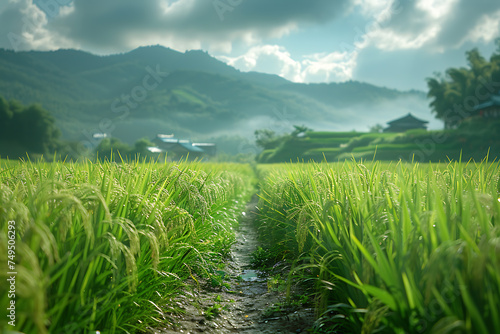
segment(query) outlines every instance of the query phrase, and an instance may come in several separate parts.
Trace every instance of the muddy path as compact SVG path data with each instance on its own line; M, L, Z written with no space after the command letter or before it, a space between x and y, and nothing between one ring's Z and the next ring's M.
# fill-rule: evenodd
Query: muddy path
M207 284L201 284L198 289L194 283L192 290L186 292L174 302L183 310L184 314L168 315L175 324L167 328L151 330L151 333L167 334L172 333L261 333L305 333L307 329L311 327L314 320L313 309L304 307L294 308L283 307L285 300L284 288L276 278L267 276L252 269L250 264L252 259L251 254L258 248L257 234L255 222L258 198L255 196L247 206L236 233L236 241L231 250L230 259L221 273L224 278L224 285L217 288L211 287Z

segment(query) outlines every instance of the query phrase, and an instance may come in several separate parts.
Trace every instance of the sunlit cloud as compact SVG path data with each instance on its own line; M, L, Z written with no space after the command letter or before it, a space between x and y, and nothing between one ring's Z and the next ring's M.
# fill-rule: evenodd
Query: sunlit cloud
M466 41L477 42L481 41L485 43L491 42L500 35L500 10L490 14L486 14L480 19L478 23L461 42L463 45Z
M250 48L245 54L234 57L221 56L218 58L233 66L244 71L258 71L270 73L277 73L281 76L292 81L299 82L303 82L302 73L302 66L299 61L294 60L291 56L289 52L282 47L277 45L263 45Z
M435 19L439 19L449 14L454 6L458 0L420 0L416 2L416 8L420 9L427 13L431 18Z
M289 80L295 82L335 82L344 81L352 79L353 70L356 65L356 52L352 53L346 52L320 53L304 56L302 60L296 60L291 55L284 47L276 45L263 45L250 48L245 54L235 57L221 56L218 58L233 66L244 71L257 71L269 73L276 73Z
M0 47L11 49L19 51L24 50L51 50L59 48L78 48L79 45L59 32L50 31L47 26L49 22L46 13L42 10L30 0L11 0L0 14ZM65 9L61 14L66 15L71 9Z

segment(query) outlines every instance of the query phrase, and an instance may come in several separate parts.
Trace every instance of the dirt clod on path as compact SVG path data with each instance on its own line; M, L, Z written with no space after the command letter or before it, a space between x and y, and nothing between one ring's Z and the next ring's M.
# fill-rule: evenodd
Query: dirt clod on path
M257 196L256 195L248 205L236 233L236 241L231 250L231 259L224 270L224 275L230 277L219 290L199 288L177 299L177 305L184 310L185 314L170 316L176 324L168 328L154 329L151 333L165 334L182 333L244 333L248 334L257 333L275 334L280 333L305 333L307 329L311 327L314 320L314 311L309 308L298 309L289 313L283 312L272 313L268 310L276 303L282 303L286 300L284 293L268 288L268 279L259 277L259 273L251 269L251 255L258 247L256 228L254 222L256 215Z

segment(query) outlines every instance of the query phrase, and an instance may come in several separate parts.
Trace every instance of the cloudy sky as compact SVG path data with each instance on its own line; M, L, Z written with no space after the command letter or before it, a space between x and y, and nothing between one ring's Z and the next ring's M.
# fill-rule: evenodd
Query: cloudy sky
M98 54L125 52L140 46L159 44L179 51L202 49L241 70L274 73L296 82L340 82L348 80L357 80L398 89L426 89L425 78L448 67L465 65L464 52L476 46L488 58L495 49L494 40L500 36L500 1L496 0L0 0L0 48L19 50L52 50L62 48L75 48Z

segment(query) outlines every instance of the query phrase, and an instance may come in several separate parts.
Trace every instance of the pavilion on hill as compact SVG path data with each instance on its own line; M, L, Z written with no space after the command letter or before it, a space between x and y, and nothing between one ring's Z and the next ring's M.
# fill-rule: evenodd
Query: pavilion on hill
M428 121L421 120L415 117L410 113L405 116L386 123L390 125L382 131L387 132L404 132L409 130L418 129L422 129L427 130L427 125Z

